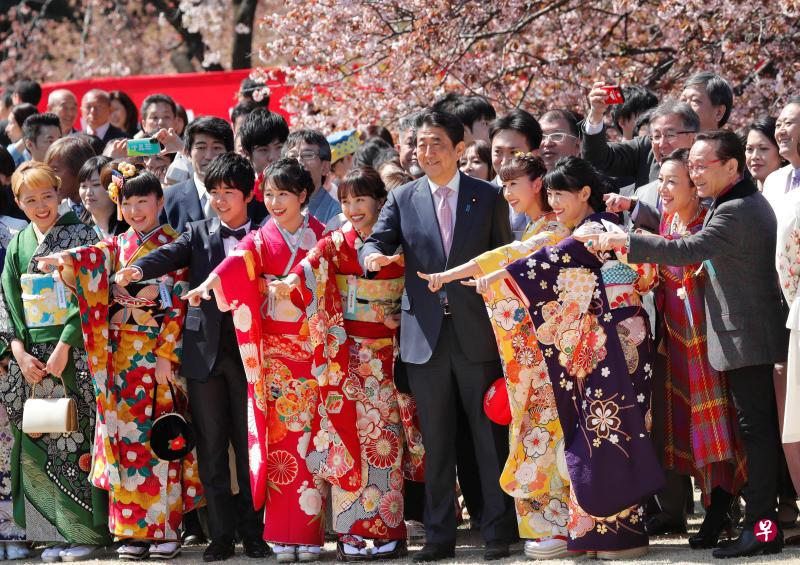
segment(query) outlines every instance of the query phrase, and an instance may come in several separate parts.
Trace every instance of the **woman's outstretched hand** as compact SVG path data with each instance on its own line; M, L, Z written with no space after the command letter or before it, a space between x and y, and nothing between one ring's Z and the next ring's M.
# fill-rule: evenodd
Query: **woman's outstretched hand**
M462 281L461 284L468 286L475 287L476 291L481 294L487 294L490 288L495 282L510 278L510 276L505 269L500 269L498 270L483 276Z
M428 282L428 287L431 292L435 293L439 291L444 284L451 282L452 279L449 275L447 271L439 273L426 274L418 271L417 275L424 280Z

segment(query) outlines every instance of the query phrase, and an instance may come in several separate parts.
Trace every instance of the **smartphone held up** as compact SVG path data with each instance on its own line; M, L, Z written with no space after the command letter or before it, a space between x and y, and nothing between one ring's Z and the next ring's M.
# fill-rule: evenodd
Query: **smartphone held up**
M143 139L131 139L127 140L127 155L130 157L156 155L163 151L164 145L154 138L145 138Z

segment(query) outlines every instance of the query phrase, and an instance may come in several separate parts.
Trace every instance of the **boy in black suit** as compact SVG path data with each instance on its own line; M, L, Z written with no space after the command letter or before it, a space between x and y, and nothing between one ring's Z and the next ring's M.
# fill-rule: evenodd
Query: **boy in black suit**
M201 116L188 125L184 135L186 141L184 152L190 159L192 166L192 176L187 180L174 185L164 195L164 207L161 214L161 223L169 223L177 232L183 232L189 223L212 218L217 215L211 202L210 187L206 179L211 162L219 155L234 150L233 131L229 123L217 117ZM263 203L250 199L247 209L249 216L254 222L261 222L268 214Z
M214 302L203 301L200 305L189 305L183 336L183 360L181 370L187 380L189 401L196 434L199 469L207 501L211 542L203 554L204 561L219 561L234 556L234 537L237 526L242 536L245 553L250 557L265 557L270 551L262 538L263 522L260 514L254 510L250 487L246 416L247 384L230 312L221 313ZM248 160L232 152L219 155L209 164L205 175L211 206L216 215L211 219L190 222L179 239L158 249L117 273L116 283L124 286L133 281L152 279L188 266L191 289L199 285L230 252L247 232L256 227L248 217L247 208L253 197L254 171ZM231 492L228 443L233 445L240 493L235 500Z

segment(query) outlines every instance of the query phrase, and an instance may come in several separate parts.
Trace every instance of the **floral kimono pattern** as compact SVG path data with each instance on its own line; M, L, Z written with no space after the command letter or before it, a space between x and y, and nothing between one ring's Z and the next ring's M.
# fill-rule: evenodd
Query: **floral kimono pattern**
M542 353L537 342L530 314L516 295L503 282L496 282L484 297L489 312L502 361L512 417L509 432L510 449L500 480L502 489L514 498L520 537L527 539L538 539L557 536L567 537L569 490L569 480L564 461L564 441L553 392ZM505 267L514 261L527 256L543 246L554 245L570 234L569 230L555 220L554 214L550 213L529 224L521 240L483 254L474 259L484 275Z
M779 218L777 246L777 269L782 290L790 309L786 325L790 332L790 338L786 374L786 398L783 412L784 416L782 432L782 440L784 444L800 442L800 371L800 294L798 290L800 286L800 206L796 195L792 201L794 208L792 217L790 211L786 212L792 219Z
M183 515L202 501L202 491L194 452L177 461L161 461L150 449L149 437L153 422L165 412L187 412L186 384L177 377L174 404L169 386L158 386L155 379L156 357L168 358L176 367L180 362L182 327L186 304L179 297L188 290L187 275L185 268L161 280L141 281L122 288L113 283L113 274L159 247L177 239L178 234L166 224L143 236L131 228L123 234L110 237L95 245L74 250L70 253L71 265L61 274L64 281L75 290L81 314L81 323L91 372L94 378L97 407L97 423L91 479L94 485L109 491L109 530L119 538L159 540L177 540ZM154 394L156 398L156 412L152 413Z
M640 295L649 291L657 279L657 272L652 265L625 265L609 253L593 254L581 243L570 237L553 246L543 247L527 258L516 261L507 268L527 301L536 336L553 390L564 439L566 462L570 480L569 531L568 549L585 551L625 549L647 545L641 502L663 486L663 472L649 439L652 341L646 316L640 304ZM576 233L598 233L606 229L619 230L617 215L592 214L577 228Z
M11 486L11 462L14 443L14 437L5 407L0 403L0 541L6 541L21 540L25 538L25 531L14 523L13 508ZM0 217L0 270L4 260L6 251L13 237L19 231L6 224L7 217ZM4 378L6 374L1 374L0 378ZM22 223L18 219L13 221Z
M23 403L31 395L31 387L25 380L15 359L11 356L8 373L0 382L0 400L6 408L14 440L14 448L11 457L11 486L15 522L25 528L27 539L34 541L104 545L109 543L106 493L92 486L88 478L92 462L91 443L95 428L94 390L81 334L77 302L66 292L67 308L59 310L58 315L66 315L63 324L47 323L57 313L41 309L41 304L49 304L46 291L34 297L22 293L22 275L45 281L48 274L38 270L38 257L97 242L95 231L80 223L75 213L69 212L61 217L39 243L32 225L19 232L9 246L2 275L3 306L0 310L0 337L3 343L3 353L7 352L12 338L20 339L25 345L26 352L45 362L53 352L58 341L71 345L69 360L60 380L46 376L37 388L37 395L44 397L60 397L65 393L76 401L78 414L78 430L69 434L25 434L21 431Z
M303 311L289 299L272 300L266 288L269 281L286 276L318 242L324 228L318 221L307 216L296 234L288 234L272 219L240 241L237 247L214 271L220 277L224 294L230 305L248 385L248 443L252 494L256 508L265 507L264 540L281 544L318 545L323 544L324 504L322 491L323 479L312 475L305 462L312 435L312 427L319 396L319 385L312 371L312 348L308 325ZM336 459L332 466L353 465L352 461Z
M665 395L666 407L664 466L686 476L693 476L702 491L705 507L710 504L711 489L718 486L730 493L737 493L745 481L744 452L738 437L736 410L728 390L726 377L712 368L707 356L704 298L705 270L696 264L684 266L659 266L661 284L656 290L656 304L661 316L663 327L659 352L666 355ZM665 215L660 226L661 235L673 240L700 231L707 210L701 208L699 215L686 228L686 235L678 232L673 223L674 215Z
M410 440L410 447L421 459L422 447L414 431L404 432L413 422L409 408L403 409L392 377L396 352L396 331L384 325L384 319L397 311L404 284L403 267L393 264L379 271L374 279L365 279L358 258L358 250L364 242L349 222L322 240L293 271L303 280L302 291L310 326L315 353L314 371L322 391L324 381L337 388L342 381L343 402L354 405L356 417L350 433L357 432L361 464L356 489L345 489L334 480L331 489L334 531L340 534L351 534L369 538L390 539L406 539L403 517L403 481L404 439ZM328 414L335 407L327 401L319 406L320 424L309 447L308 464L319 474L324 474L332 458L342 447L337 437L346 431L335 427L336 433L331 435ZM330 348L325 336L344 334L348 339L337 348Z

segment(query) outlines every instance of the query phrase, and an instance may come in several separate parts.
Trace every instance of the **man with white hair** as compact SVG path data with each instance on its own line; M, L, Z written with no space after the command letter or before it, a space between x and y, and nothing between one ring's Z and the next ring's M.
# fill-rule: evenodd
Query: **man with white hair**
M70 91L66 89L56 89L49 94L47 104L47 111L58 115L61 125L61 130L64 135L69 135L78 131L73 127L78 114L78 102L76 96Z

